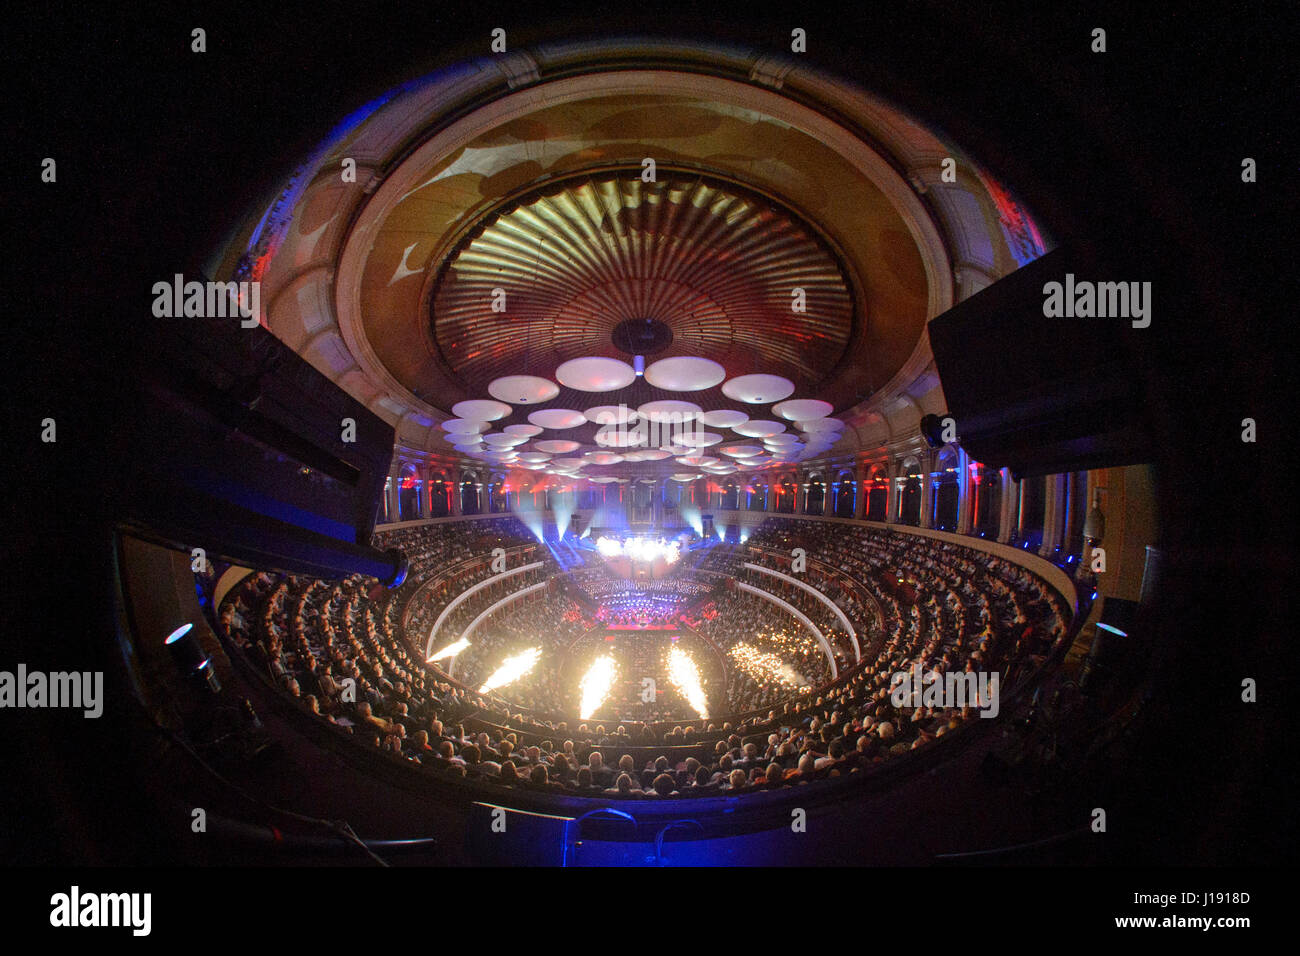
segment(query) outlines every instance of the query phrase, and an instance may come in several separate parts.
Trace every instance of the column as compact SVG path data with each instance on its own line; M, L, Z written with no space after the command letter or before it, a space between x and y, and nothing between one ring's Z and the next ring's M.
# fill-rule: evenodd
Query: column
M970 534L973 526L973 509L972 492L974 485L971 475L970 458L963 448L958 447L958 482L959 504L957 527L957 534Z
M403 464L400 458L395 452L390 467L388 487L388 513L390 522L396 522L401 520L398 507L400 494L400 475Z
M1048 475L1045 481L1046 500L1044 528L1044 538L1038 553L1043 557L1052 558L1060 544L1063 525L1064 504L1066 499L1064 483L1067 476L1063 474Z
M1016 506L1019 502L1016 493L1016 483L1012 481L1009 468L1003 467L999 473L999 479L1001 483L1001 511L997 541L1001 543L1008 543L1017 519Z
M921 467L921 512L919 526L927 529L933 526L932 515L936 486L936 480L931 473L935 465L935 459L931 452L920 455Z

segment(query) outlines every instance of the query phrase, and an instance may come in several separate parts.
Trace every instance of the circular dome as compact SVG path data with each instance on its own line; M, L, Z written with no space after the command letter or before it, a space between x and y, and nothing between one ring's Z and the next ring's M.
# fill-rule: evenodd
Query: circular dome
M584 413L584 417L590 422L601 425L622 424L636 420L636 412L625 405L604 405L588 408Z
M483 399L470 399L455 404L452 409L453 414L461 419L477 422L486 422L495 421L508 416L512 411L511 406L503 402Z
M737 444L723 446L718 450L723 454L735 458L747 458L759 455L763 452L762 446Z
M731 429L736 433L747 437L770 438L778 435L785 431L785 424L769 420L749 420Z
M700 419L706 426L718 428L732 428L748 420L748 415L742 411L722 409L704 413Z
M502 432L506 434L531 437L542 433L543 429L536 425L524 424L513 424L503 427Z
M547 379L529 375L512 375L498 378L492 381L488 387L489 394L502 401L517 405L528 404L537 404L551 400L559 394L559 387Z
M637 415L650 421L665 422L683 422L692 420L702 414L700 406L690 402L675 400L658 400L645 403L637 409Z
M636 380L636 372L630 365L617 359L595 356L589 356L570 360L560 365L556 370L555 377L559 382L567 387L586 392L604 392L615 391L626 387Z
M569 440L545 440L533 442L533 447L538 451L550 454L563 454L577 450L580 446L580 442Z
M759 404L780 401L795 392L795 384L787 378L771 374L748 374L731 379L722 386L722 393L729 398L749 404Z
M774 414L789 421L805 421L818 419L830 414L833 410L833 406L829 403L815 399L794 399L774 405L772 410Z
M485 421L475 421L464 419L450 419L443 422L440 427L445 431L454 435L461 435L476 434L487 430L488 426Z
M645 368L645 380L654 387L670 391L698 391L710 388L722 382L726 377L726 370L718 363L705 358L689 356L679 356L660 360Z
M586 422L585 416L579 412L568 409L551 408L538 410L529 414L528 418L529 422L544 429L557 430L564 430L578 427Z

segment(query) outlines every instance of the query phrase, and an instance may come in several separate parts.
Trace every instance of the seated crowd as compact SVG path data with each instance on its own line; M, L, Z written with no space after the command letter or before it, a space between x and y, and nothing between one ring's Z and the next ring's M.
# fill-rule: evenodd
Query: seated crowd
M770 616L773 605L745 592L718 590L696 620L700 634L725 652L742 645L780 658L798 679L767 687L732 654L726 717L662 723L588 721L574 725L547 706L574 696L557 684L558 666L502 697L471 690L504 653L544 636L555 647L571 646L598 624L563 592L544 588L482 624L469 655L447 674L422 660L430 622L448 602L481 580L476 558L496 546L515 550L511 568L543 557L520 555L532 536L513 518L485 520L475 537L438 525L386 533L378 543L407 549L423 578L392 593L357 575L335 583L266 573L251 574L230 591L218 610L218 630L306 710L364 744L431 773L506 786L590 796L643 798L738 793L860 773L945 735L979 716L973 707L900 706L890 697L891 678L917 664L925 671L1001 670L1004 691L1014 676L1038 662L1068 633L1069 611L1060 595L1021 566L973 548L891 531L769 518L742 544L710 558L715 574L734 573L742 561L776 565L772 556L801 546L813 560L864 586L856 600L862 660L846 658L834 683L825 654L807 632ZM486 606L476 596L455 623L447 621L448 643ZM446 582L429 608L408 606L422 599L430 582ZM512 588L547 579L551 565L519 577Z

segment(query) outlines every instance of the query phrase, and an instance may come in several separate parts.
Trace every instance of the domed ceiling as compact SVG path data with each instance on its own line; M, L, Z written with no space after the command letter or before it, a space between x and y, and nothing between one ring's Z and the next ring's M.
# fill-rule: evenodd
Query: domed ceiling
M823 452L839 439L843 418L898 377L923 343L925 322L950 296L951 268L933 225L909 180L861 135L769 88L685 72L617 70L527 85L467 110L411 139L374 137L375 174L346 230L332 281L340 335L366 377L431 425L430 448L513 466L611 476L742 470ZM697 442L615 446L600 440L601 411L648 406L704 417ZM303 234L316 223L309 205L300 221Z
M826 243L792 212L748 190L694 173L657 170L655 182L644 182L640 170L600 171L545 186L488 215L452 253L436 278L431 303L432 333L439 357L465 393L480 392L498 377L522 374L551 376L559 363L589 355L615 358L697 356L722 364L729 377L761 371L791 379L801 391L814 390L836 370L850 340L855 312L844 269ZM663 396L644 383L639 387L607 392L604 402L634 406ZM712 388L709 395L692 399L707 409L726 399ZM560 391L555 402L568 407L587 399ZM498 311L493 311L493 289L506 293ZM796 290L802 290L801 312L791 309Z

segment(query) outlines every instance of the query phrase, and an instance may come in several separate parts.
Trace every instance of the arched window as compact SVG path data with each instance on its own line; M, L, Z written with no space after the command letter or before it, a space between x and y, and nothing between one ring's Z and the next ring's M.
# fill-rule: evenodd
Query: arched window
M733 478L724 484L721 506L722 510L737 510L739 502L739 485Z
M823 515L825 502L825 487L820 477L812 477L808 483L806 513L810 515Z
M853 518L856 513L857 491L857 483L850 472L842 471L839 475L833 492L833 516L844 518Z
M936 529L955 533L957 527L959 504L959 478L957 471L959 460L956 450L946 446L939 454L936 472L931 478L934 484L931 518L931 526Z
M867 480L867 512L866 516L868 520L883 522L887 520L887 514L889 491L889 486L885 469L879 465L874 465L870 470Z
M399 482L398 504L399 520L404 521L416 520L421 517L420 508L420 497L423 483L420 479L414 465L407 464L402 470Z
M980 537L996 539L1000 528L1002 500L1002 479L1000 471L990 469L979 463L975 463L972 479L974 483L972 526L973 533Z
M1041 546L1044 532L1046 499L1046 478L1040 475L1022 479L1019 507L1018 534L1018 543L1027 550L1034 550Z
M467 478L462 481L459 491L461 498L461 510L463 515L472 515L480 513L479 491L476 479Z
M920 522L922 497L922 482L925 478L921 471L920 464L916 458L910 457L903 462L902 471L899 482L903 488L899 497L899 511L897 519L900 524L919 526Z
M440 473L430 479L429 517L440 518L448 516L451 512L451 484L444 473Z

